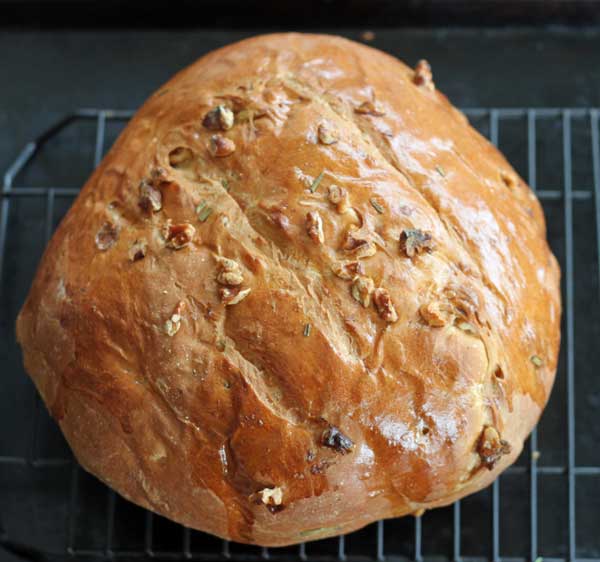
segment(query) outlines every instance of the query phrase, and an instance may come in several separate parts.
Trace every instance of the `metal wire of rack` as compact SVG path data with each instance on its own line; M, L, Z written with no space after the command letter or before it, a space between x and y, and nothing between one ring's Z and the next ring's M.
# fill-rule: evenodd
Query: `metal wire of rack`
M548 236L563 270L563 342L556 387L539 429L534 430L519 460L488 490L421 517L382 521L352 535L281 549L248 547L224 541L173 524L126 502L81 470L60 438L29 381L15 387L18 393L28 393L34 405L22 415L31 420L27 435L12 438L0 433L0 549L32 560L60 559L261 560L342 561L383 560L450 560L457 562L561 562L600 562L600 446L600 424L595 420L600 401L600 385L593 379L597 337L600 333L600 299L598 265L600 261L600 137L598 109L473 108L465 110L472 123L496 145L500 144L543 202L548 222ZM15 303L15 286L21 298L26 291L39 256L70 201L78 194L79 188L48 182L48 169L31 174L29 184L26 169L34 167L44 146L70 128L86 122L95 129L87 144L78 137L69 147L78 153L91 149L93 168L99 164L107 144L107 127L125 124L133 112L86 109L69 115L25 146L4 175L0 209L0 285L2 325L8 339L11 371L3 373L4 381L25 381L13 334L14 318L22 299ZM13 251L20 238L36 236L40 239L25 268L20 266L20 257ZM2 392L0 396L0 419L6 427L19 422L4 418L13 398ZM44 495L57 472L61 474L58 494L41 501ZM15 234L14 224L33 225L32 229ZM20 201L35 201L35 207L18 208ZM23 502L34 509L22 516ZM581 325L576 340L575 324ZM588 462L577 464L579 455ZM46 448L45 439L56 444ZM32 208L36 215L27 222ZM45 449L62 451L59 456Z

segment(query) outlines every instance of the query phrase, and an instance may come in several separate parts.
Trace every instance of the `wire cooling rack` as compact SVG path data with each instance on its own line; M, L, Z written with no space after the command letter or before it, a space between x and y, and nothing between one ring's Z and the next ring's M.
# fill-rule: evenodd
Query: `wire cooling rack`
M600 299L598 266L600 257L600 148L599 111L595 109L478 108L465 110L472 124L500 148L536 191L546 212L549 240L563 271L563 341L555 389L541 422L528 441L519 460L488 489L454 504L422 515L379 522L350 535L279 549L250 547L225 541L179 526L127 502L80 469L22 369L14 334L14 320L28 289L43 248L81 186L133 112L91 109L74 112L25 146L4 176L0 212L0 345L3 368L0 377L0 560L4 560L1 549L31 560L119 560L142 559L173 560L273 560L332 561L393 560L473 562L600 562L600 378L597 371L600 360Z

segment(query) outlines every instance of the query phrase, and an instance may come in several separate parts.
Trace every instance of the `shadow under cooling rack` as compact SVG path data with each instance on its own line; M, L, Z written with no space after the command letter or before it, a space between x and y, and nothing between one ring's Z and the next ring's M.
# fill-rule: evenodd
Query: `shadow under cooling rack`
M378 522L350 535L279 549L251 547L225 541L182 527L127 502L78 467L54 422L50 419L22 368L13 326L46 243L78 191L131 116L133 112L91 109L74 112L25 147L4 176L0 207L0 355L5 363L0 401L0 558L4 548L31 560L94 559L228 560L389 560L491 562L547 561L600 562L600 381L596 367L600 362L600 297L598 268L600 243L600 138L598 109L475 108L464 110L473 126L494 143L535 190L545 209L549 242L563 269L563 341L556 382L548 407L517 462L488 489L446 507L422 515Z

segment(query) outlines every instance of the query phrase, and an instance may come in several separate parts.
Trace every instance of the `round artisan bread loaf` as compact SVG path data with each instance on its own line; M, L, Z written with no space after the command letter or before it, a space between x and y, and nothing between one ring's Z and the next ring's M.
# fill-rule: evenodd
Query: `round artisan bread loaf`
M210 53L176 76L144 104L91 177L50 242L16 327L27 369L82 466L130 500L185 525L238 541L263 545L283 545L349 532L377 519L403 515L446 504L486 486L515 460L547 401L556 369L560 321L559 268L547 245L542 211L536 197L499 153L435 88L429 66L423 61L413 70L382 52L337 37L281 33L253 38Z

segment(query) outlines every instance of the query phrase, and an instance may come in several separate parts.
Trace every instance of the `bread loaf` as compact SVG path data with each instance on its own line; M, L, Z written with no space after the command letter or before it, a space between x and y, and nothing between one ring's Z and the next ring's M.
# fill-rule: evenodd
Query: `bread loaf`
M487 485L515 460L548 399L557 363L560 315L559 268L546 243L543 213L535 196L500 154L435 87L429 65L421 61L414 70L377 50L333 36L280 34L253 38L212 52L178 74L143 105L87 183L50 242L16 326L26 368L82 466L130 500L185 525L237 541L265 545L284 545L352 531L377 519L417 513L450 503Z

